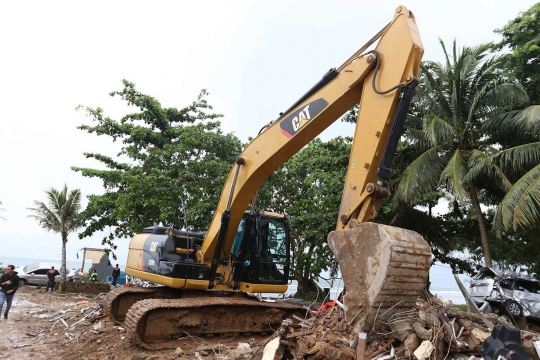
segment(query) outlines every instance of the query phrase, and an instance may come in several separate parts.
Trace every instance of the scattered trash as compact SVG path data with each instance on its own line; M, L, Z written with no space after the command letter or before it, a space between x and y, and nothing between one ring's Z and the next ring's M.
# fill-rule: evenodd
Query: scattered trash
M165 349L136 357L145 360L164 358L169 359L289 359L320 360L329 359L352 360L429 359L443 359L478 360L482 355L485 360L497 360L488 356L489 349L510 350L520 354L519 359L539 360L540 344L540 334L529 331L515 334L512 345L498 343L488 325L504 328L509 323L495 314L481 314L462 311L449 302L427 296L425 300L418 300L412 310L390 314L382 311L364 333L356 333L345 319L346 304L334 302L323 311L320 305L312 304L311 309L320 309L315 312L307 311L305 316L296 315L284 320L279 328L262 336L258 334L249 335L241 334L239 338L210 336L206 339L194 333L190 343L177 341L179 345L165 353ZM111 349L118 351L133 347L129 333L122 324L116 324L109 320L97 298L77 302L77 295L71 294L53 307L36 306L26 313L27 319L36 319L30 326L18 335L11 333L9 339L14 348L28 347L59 342L57 349L71 356L92 342L98 359Z
M280 338L276 337L267 344L264 349L263 352L262 360L273 360L280 345Z

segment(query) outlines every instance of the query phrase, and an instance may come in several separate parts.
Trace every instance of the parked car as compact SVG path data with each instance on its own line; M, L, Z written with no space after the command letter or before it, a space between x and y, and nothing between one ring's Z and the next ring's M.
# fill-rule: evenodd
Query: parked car
M44 262L40 262L17 268L15 270L20 279L20 283L26 285L26 284L41 285L47 285L48 279L46 274L49 269L53 266L60 272L60 266L59 264ZM67 270L68 272L66 275L66 280L71 281L74 275L74 270ZM55 282L59 282L61 277L56 275Z
M540 282L534 278L520 273L505 271L499 271L488 267L484 267L473 277L470 286L469 293L482 312L496 312L501 314L505 313L517 318L524 316L528 318L540 319Z

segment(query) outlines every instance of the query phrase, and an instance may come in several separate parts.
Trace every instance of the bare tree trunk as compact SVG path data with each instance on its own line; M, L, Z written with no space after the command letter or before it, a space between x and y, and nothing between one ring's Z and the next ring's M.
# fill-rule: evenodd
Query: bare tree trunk
M66 286L66 252L67 236L63 234L62 237L62 251L61 270L60 272L61 280L59 288L60 292L65 292Z
M489 242L487 232L479 202L477 194L476 188L470 180L468 183L469 191L471 198L472 203L474 207L477 219L480 232L481 240L485 261L485 265L488 267L492 267L492 259L489 247Z

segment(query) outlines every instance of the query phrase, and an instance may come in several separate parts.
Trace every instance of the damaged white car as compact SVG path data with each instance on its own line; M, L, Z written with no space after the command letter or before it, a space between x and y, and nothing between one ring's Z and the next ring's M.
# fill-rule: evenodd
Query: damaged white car
M488 267L484 267L473 277L470 286L469 293L481 311L486 313L493 312L501 314L507 314L517 318L524 316L528 318L540 319L540 282L532 277L519 273L507 271L499 271Z

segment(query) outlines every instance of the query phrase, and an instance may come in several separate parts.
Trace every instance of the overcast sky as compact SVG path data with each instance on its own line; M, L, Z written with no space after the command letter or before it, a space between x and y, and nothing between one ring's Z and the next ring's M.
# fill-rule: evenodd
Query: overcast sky
M122 88L121 79L133 81L139 90L157 98L163 106L182 108L192 102L203 87L210 92L209 101L217 112L223 114L222 127L225 132L233 132L244 141L289 106L315 83L329 68L338 66L391 20L395 9L401 2L387 1L136 1L33 1L0 3L0 118L0 199L6 221L0 220L0 256L48 259L59 259L61 252L60 236L41 229L33 219L26 218L35 199L45 200L43 192L51 187L80 188L83 194L102 193L101 182L87 179L70 170L71 166L96 167L97 163L85 159L82 152L96 152L114 156L119 145L76 129L77 125L90 122L84 113L75 111L77 105L103 107L107 116L118 117L127 112L121 100L109 97L108 93ZM442 61L439 37L448 43L456 38L460 46L498 40L494 31L534 4L533 0L511 1L421 1L411 0L404 4L415 14L425 48L424 59ZM73 234L69 237L67 259L76 260L76 251L82 247L99 247L101 236L80 240ZM337 135L351 135L352 125L337 123L321 135L326 140ZM129 239L117 241L119 262L125 263Z

